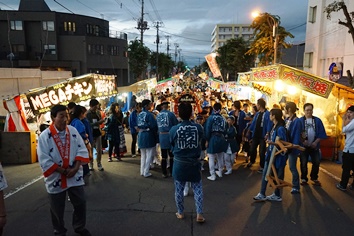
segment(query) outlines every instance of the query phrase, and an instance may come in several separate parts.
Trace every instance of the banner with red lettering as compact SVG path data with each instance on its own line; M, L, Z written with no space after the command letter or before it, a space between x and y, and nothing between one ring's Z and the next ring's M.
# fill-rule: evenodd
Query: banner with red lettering
M209 54L205 56L205 58L213 75L214 78L221 77L221 73L215 58L216 57L212 55L214 54Z
M252 72L251 81L257 81L270 82L279 79L287 83L298 87L303 90L322 97L327 98L330 94L334 85L332 82L306 72L281 64L279 65L275 65L263 67L256 68L252 68Z
M95 97L110 96L117 94L117 90L114 76L106 75L90 74L84 76L76 77L60 83L43 88L36 89L26 94L27 99L34 114L38 115L50 111L51 107L58 104L66 105L70 102L78 103L82 101L88 100Z

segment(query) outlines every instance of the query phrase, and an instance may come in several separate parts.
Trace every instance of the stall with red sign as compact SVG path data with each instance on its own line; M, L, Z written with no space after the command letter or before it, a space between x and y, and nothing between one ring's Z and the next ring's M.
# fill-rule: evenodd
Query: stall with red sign
M321 141L322 158L335 159L340 144L339 140L341 135L340 129L338 123L341 114L354 96L353 90L344 86L335 83L331 81L291 67L282 64L278 64L264 67L254 68L250 77L250 81L254 83L265 83L268 87L267 92L272 93L269 97L268 106L272 108L272 104L284 104L288 101L292 101L296 103L299 109L299 116L303 116L303 105L306 103L312 103L314 107L313 115L319 117L322 121L325 127L329 139Z

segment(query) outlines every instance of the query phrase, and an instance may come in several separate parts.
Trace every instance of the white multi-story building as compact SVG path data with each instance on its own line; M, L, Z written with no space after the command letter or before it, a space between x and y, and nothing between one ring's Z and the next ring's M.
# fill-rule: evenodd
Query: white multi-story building
M212 32L212 36L211 43L212 41L211 49L214 53L217 49L225 44L227 40L235 38L242 37L247 41L252 39L253 37L253 29L249 26L251 25L243 24L217 24Z
M333 12L331 15L331 19L329 20L324 12L325 7L334 2L333 0L308 0L308 13L306 33L305 51L304 60L304 70L321 77L328 78L328 73L330 65L334 62L335 64L343 63L343 76L346 76L346 71L349 70L353 73L354 67L354 44L351 36L348 32L348 28L338 24L338 18L345 22L345 17L342 10L338 12ZM349 12L354 11L354 0L344 0Z

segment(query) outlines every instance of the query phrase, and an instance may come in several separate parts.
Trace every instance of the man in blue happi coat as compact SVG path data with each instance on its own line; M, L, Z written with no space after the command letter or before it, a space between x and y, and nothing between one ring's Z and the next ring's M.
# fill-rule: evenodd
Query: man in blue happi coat
M207 142L207 150L209 161L209 166L210 176L206 178L212 181L216 180L216 173L220 177L222 177L222 170L224 166L223 154L227 148L227 143L224 136L226 133L226 121L224 117L220 113L222 108L220 103L215 103L213 107L213 111L207 120L205 126L205 135ZM217 161L218 171L215 170L215 161Z
M257 107L258 111L255 115L250 126L249 132L251 132L251 138L250 143L251 141L250 156L250 161L247 166L250 167L254 164L256 159L258 146L259 146L260 166L259 173L262 173L264 167L266 150L266 142L267 136L273 124L270 120L270 113L266 108L266 104L265 99L261 98L257 100Z
M162 109L156 118L158 127L159 139L160 146L161 150L161 154L162 158L161 165L163 177L166 178L168 177L167 168L167 161L168 155L170 158L169 168L172 170L173 164L173 155L170 149L171 149L171 144L169 138L169 132L172 127L178 124L178 121L175 115L175 114L168 110L170 102L166 101L165 101L160 104ZM170 175L171 175L171 171L170 170Z
M156 148L157 138L157 123L154 116L150 111L152 104L151 100L146 99L142 101L142 111L138 115L137 125L139 130L138 141L138 145L141 151L141 159L140 174L145 177L149 177L152 175L149 171L153 156L154 152L153 148Z
M320 118L313 116L313 110L314 106L310 103L305 103L303 107L305 115L302 117L300 119L302 127L302 137L301 135L302 142L302 146L304 146L306 150L301 152L300 156L301 174L301 185L307 185L308 179L308 169L307 165L310 157L311 156L312 167L310 175L311 180L313 181L314 185L320 186L321 184L318 178L319 169L320 163L320 143L321 139L326 139L327 137L323 124Z

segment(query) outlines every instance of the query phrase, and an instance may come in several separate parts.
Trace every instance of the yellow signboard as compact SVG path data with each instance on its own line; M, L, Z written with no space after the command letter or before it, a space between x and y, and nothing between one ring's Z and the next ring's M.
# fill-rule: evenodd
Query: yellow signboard
M278 65L267 66L265 67L253 68L252 71L251 81L261 81L268 82L273 81L278 79L282 80L287 83L294 85L305 91L315 94L322 97L327 98L331 92L334 85L332 82L306 72L284 65L280 64Z

